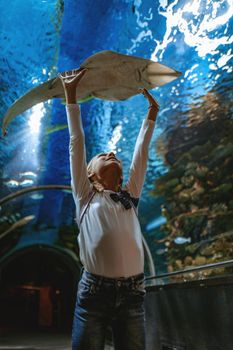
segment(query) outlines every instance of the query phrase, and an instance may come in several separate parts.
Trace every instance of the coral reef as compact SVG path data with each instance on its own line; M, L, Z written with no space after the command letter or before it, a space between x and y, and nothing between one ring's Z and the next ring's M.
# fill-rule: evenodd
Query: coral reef
M184 122L171 130L166 137L159 140L158 152L162 154L169 168L168 173L156 180L153 196L163 197L165 202L160 213L166 217L167 222L159 228L164 232L164 237L156 242L166 244L167 248L168 271L172 271L227 260L233 258L233 141L232 137L233 131L233 121L230 114L231 106L229 101L220 102L220 98L212 93L208 93L205 97L200 107L192 108L187 115ZM226 269L212 269L201 273L201 277L224 273ZM188 279L197 278L196 274L189 274Z

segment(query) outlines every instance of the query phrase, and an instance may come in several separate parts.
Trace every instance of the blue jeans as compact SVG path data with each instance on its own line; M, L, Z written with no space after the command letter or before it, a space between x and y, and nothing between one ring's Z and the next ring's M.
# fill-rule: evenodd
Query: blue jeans
M78 285L77 299L74 314L72 334L72 350L104 350L106 332L107 328L111 325L115 350L145 350L145 322L144 299L145 295L144 278L144 274L137 275L127 278L108 278L95 275L84 270L83 274Z

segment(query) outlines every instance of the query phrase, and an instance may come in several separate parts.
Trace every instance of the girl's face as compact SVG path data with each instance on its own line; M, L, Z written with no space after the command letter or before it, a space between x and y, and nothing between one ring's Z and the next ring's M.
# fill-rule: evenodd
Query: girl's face
M92 159L88 166L88 170L89 178L100 183L107 181L111 181L114 178L116 182L117 180L118 186L121 186L123 180L122 175L122 164L120 160L116 158L115 154L113 152L109 152L107 153L103 153L99 154Z
M97 155L92 161L91 167L93 172L101 177L109 168L115 169L116 172L119 172L120 176L122 173L122 165L120 160L116 158L115 154L113 152L110 152L106 153L102 153Z

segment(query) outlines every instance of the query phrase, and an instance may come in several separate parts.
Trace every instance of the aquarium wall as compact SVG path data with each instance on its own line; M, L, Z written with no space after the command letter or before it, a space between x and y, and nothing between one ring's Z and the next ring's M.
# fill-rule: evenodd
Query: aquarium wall
M0 0L1 22L0 26L1 120L14 101L29 90L54 77L60 72L78 67L89 56L103 50L109 50L150 59L162 63L182 72L182 76L170 83L150 91L159 103L160 108L150 148L148 168L139 208L139 214L143 235L149 250L146 255L146 274L160 274L232 259L233 255L233 159L232 76L232 20L233 6L231 0L172 0L142 1L138 0L92 1L65 0L53 1L11 0L7 2ZM78 228L75 218L75 209L70 187L69 152L68 148L69 140L64 102L57 98L36 105L17 117L9 124L7 137L1 136L0 169L0 257L3 270L3 283L8 277L7 267L20 251L26 257L30 249L59 252L59 256L70 272L80 268L77 241ZM146 117L148 104L141 93L129 99L117 102L95 99L81 103L82 118L85 132L88 161L96 153L103 151L113 151L122 161L126 181L136 139L142 120ZM218 269L186 274L185 278L190 280L231 273L230 269ZM181 277L174 277L161 283L178 282ZM33 283L30 277L22 277L21 282Z

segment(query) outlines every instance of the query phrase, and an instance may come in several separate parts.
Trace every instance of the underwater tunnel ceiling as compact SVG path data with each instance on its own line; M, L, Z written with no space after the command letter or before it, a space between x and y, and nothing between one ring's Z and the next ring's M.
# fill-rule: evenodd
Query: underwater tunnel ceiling
M15 100L36 86L54 77L60 72L78 67L86 58L102 50L111 50L124 54L138 56L162 63L182 72L182 76L168 84L151 91L161 105L150 149L147 174L140 204L140 219L143 233L152 254L156 273L170 272L184 268L232 259L233 255L233 161L232 75L233 5L231 0L145 0L115 0L110 1L48 0L10 0L7 7L4 0L0 0L1 23L0 27L1 119ZM75 210L70 188L70 177L68 148L69 140L64 103L61 99L53 99L36 105L13 120L9 126L7 137L1 136L0 153L0 196L2 200L0 210L0 255L1 259L17 250L31 245L44 244L66 250L72 255L78 256L76 237L78 230L75 220ZM128 172L136 138L142 121L147 113L147 100L139 94L124 101L115 102L93 99L81 104L88 159L102 151L114 151L123 163L125 179ZM3 201L10 194L11 199ZM205 272L206 276L214 272Z

